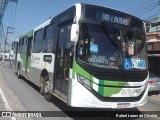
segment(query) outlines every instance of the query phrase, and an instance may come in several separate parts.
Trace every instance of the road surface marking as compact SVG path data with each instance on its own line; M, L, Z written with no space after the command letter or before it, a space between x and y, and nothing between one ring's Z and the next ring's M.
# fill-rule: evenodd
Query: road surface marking
M1 89L0 87L0 96L2 99L4 103L5 107L7 110L8 111L12 111L7 101L7 100L4 95L2 90ZM16 118L15 117L11 117L12 120L16 120Z

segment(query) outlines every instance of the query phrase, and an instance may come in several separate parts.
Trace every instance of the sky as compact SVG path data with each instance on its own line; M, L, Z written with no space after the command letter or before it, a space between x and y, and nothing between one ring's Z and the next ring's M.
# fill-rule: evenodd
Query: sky
M14 34L8 34L8 42L10 42L10 43L16 39L19 35L22 35L38 26L39 25L46 21L51 17L55 16L66 9L77 3L86 3L100 5L107 7L113 8L115 9L129 13L131 12L133 14L139 15L138 17L142 18L146 18L155 14L159 12L160 14L160 7L158 7L156 2L158 2L158 0L18 0L18 4L11 2L9 3L6 9L3 20L4 34L6 31L7 26L15 28L14 29ZM148 11L149 15L145 14L144 13ZM2 44L4 44L4 41L2 41ZM144 12L143 13L143 8L144 8ZM139 11L135 11L138 10L139 8Z

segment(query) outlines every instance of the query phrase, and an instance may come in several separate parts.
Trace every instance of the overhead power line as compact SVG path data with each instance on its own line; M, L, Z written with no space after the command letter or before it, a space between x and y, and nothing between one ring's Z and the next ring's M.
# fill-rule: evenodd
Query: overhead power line
M103 0L99 0L92 3L97 4L103 2Z
M158 16L160 13L160 6L159 8L160 4L160 0L153 0L155 1L151 0L153 1L148 1L140 3L140 4L133 7L129 9L127 9L128 11L127 12L141 18L141 19L146 20L146 17L148 19L152 19L153 16L154 18ZM144 15L145 19L143 17Z
M3 35L2 30L3 32L2 21L3 17L8 3L11 2L18 2L18 0L0 0L0 36L2 37L3 36L2 33Z
M155 5L157 6L154 6L150 9L138 15L138 17L139 17L149 12L154 9L156 9L154 8L159 6L160 5Z
M141 7L141 8L130 11L130 13L134 13L142 11L150 8L157 5L158 3L159 2L154 2L154 3Z
M101 2L103 2L103 0L85 0L81 3L86 3L97 4Z
M12 3L12 5L13 5L13 2L17 4L18 0L0 0L0 45L2 45L3 44L2 41L4 40L4 45L6 45L6 42L5 41L7 40L6 35L8 34L7 31L5 36L5 31L4 33L5 29L5 28L2 21L5 15L6 8L7 10L8 8L9 7L10 7L10 12L13 12L13 6L10 6L8 6L8 3ZM11 15L11 20L14 21L15 19L14 15Z
M153 0L149 0L147 1L142 3L132 7L133 8L126 9L126 11L135 9L136 7L136 9L140 7L140 8L144 5L149 4L147 3L151 4L149 3L155 1Z

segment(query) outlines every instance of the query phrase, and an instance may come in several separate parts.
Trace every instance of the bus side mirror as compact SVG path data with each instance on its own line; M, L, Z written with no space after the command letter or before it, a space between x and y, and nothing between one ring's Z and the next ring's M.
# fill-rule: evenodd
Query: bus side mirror
M77 24L72 24L71 31L71 41L73 42L77 42L78 41L79 31L79 25Z

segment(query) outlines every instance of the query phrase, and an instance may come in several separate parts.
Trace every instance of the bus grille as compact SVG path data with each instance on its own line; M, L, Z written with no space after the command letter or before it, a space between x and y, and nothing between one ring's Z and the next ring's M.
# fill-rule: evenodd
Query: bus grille
M132 102L139 101L141 99L144 94L146 89L138 96L136 97L105 97L97 93L96 91L92 90L92 93L100 100L104 102Z

